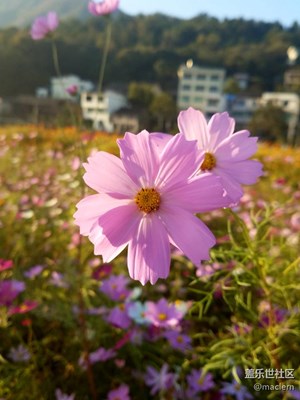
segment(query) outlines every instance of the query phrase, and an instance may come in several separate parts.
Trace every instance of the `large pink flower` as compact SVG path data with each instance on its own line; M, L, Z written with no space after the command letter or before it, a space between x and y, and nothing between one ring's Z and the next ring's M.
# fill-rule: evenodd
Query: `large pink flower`
M105 0L101 2L90 1L88 5L88 9L90 13L96 16L106 15L110 14L118 9L119 5L119 0Z
M53 12L49 12L46 16L40 16L35 19L32 25L31 30L31 35L32 39L37 40L43 39L47 34L53 31L57 28L59 24L59 20L57 15L56 12L52 11Z
M230 118L227 112L214 114L207 124L204 116L201 112L190 107L188 110L180 112L178 119L179 132L183 133L188 140L198 140L198 146L204 153L204 160L200 166L200 171L209 172L221 177L223 185L228 195L233 202L237 202L243 194L241 184L254 184L258 177L262 175L262 164L257 161L248 159L257 151L257 137L249 137L250 133L246 130L244 130L234 133L235 122L233 118Z
M105 152L99 152L90 157L84 167L87 171L83 178L88 185L99 193L86 197L77 204L78 209L74 216L82 234L88 236L94 246L95 255L102 255L104 262L111 262L128 244L128 267L130 276L144 284L149 281L153 284L160 278L165 278L169 275L170 259L170 242L178 248L198 266L202 260L209 259L209 250L215 243L215 238L203 222L192 214L203 212L225 206L228 202L223 197L223 191L218 178L210 174L196 175L199 165L203 160L195 141L187 141L184 136L179 134L166 141L164 146L157 146L157 135L143 131L137 135L126 133L124 139L117 140L121 153L121 159Z

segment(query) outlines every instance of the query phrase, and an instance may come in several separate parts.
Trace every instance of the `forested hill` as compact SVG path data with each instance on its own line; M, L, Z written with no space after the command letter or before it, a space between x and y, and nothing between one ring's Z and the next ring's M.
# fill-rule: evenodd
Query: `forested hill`
M166 90L176 89L178 66L188 58L192 58L195 64L210 66L226 67L228 77L235 72L248 72L252 77L252 85L264 90L271 90L279 83L286 68L286 49L292 45L300 48L300 25L296 23L289 28L285 28L278 23L269 23L239 19L221 21L206 15L201 15L189 20L182 20L158 14L149 16L132 17L119 13L118 17L114 19L111 46L105 76L105 84L126 83L133 81L157 82ZM48 85L50 77L54 75L51 54L51 47L48 40L34 41L29 37L29 27L25 28L9 28L0 30L0 97L18 94L33 93L37 86ZM69 20L62 22L56 32L56 37L61 63L62 74L77 74L83 79L97 81L99 64L105 36L105 18L92 17L85 21Z

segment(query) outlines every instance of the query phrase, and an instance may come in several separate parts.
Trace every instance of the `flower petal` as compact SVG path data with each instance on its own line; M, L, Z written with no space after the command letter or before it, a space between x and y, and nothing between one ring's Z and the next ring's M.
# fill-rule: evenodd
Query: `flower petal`
M228 206L230 202L229 199L224 197L224 190L221 182L221 178L209 173L199 175L185 185L179 186L169 190L163 194L163 204L169 206L173 205L177 207L182 208L193 213L200 213L214 210L219 208Z
M242 161L247 159L252 156L257 150L257 137L249 137L250 133L249 131L244 130L235 133L224 140L218 145L214 153L218 161L231 161L229 160L238 161Z
M149 280L151 284L155 284L158 278L167 278L170 266L170 246L167 232L162 223L155 214L147 215L142 218L138 227L137 234L130 241L128 249L128 265L129 273L132 279L139 280L144 285Z
M213 151L219 143L229 136L233 135L235 124L233 117L232 119L226 111L222 113L217 113L213 115L208 123L209 136L210 136L209 140L209 144L206 150Z
M170 140L168 142L161 155L160 166L155 183L156 186L164 191L168 190L175 185L179 183L186 182L188 178L189 178L197 172L201 163L203 156L202 152L198 150L196 141L189 141L181 134L177 134Z
M206 120L202 112L201 112L190 107L185 111L180 111L178 118L178 125L180 133L184 134L187 140L197 140L198 144L201 149L206 149L207 145L209 141L209 133Z
M222 167L222 170L238 182L242 184L246 184L248 185L253 184L257 181L258 177L262 175L263 171L262 170L262 165L260 162L253 160L244 160L246 161L232 162L224 162L220 163L220 170Z
M123 139L116 140L120 149L121 157L125 168L128 174L131 178L138 186L147 187L152 187L157 173L159 164L158 161L158 152L155 151L154 144L150 138L150 134L145 130L136 135L128 132L127 131Z
M83 164L86 172L83 178L88 186L97 191L107 193L113 197L122 198L133 198L138 189L134 182L129 177L120 159L114 155L104 152L98 152L88 158L88 163Z
M56 12L52 11L47 14L47 21L48 29L51 31L55 30L58 27L59 21L58 17Z
M239 201L243 194L243 190L239 182L237 182L231 175L229 171L229 173L222 168L215 167L217 168L214 169L214 173L219 176L220 176L222 180L222 184L228 196L232 199L233 203L235 203Z
M206 260L209 259L209 250L216 242L215 237L204 223L199 219L190 213L182 209L175 207L161 207L164 209L160 213L160 217L164 224L173 242L195 265L199 266L202 260Z
M100 216L89 237L89 239L95 244L95 255L102 255L104 262L109 262L115 258L126 246L133 236L134 238L141 216L134 202L126 204L123 204L119 206L112 206L111 209L104 214Z

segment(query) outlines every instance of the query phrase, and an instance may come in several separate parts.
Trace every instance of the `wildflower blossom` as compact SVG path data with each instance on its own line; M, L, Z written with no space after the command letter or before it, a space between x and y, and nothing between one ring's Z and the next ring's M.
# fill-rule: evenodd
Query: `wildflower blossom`
M8 355L9 359L10 359L15 362L26 362L30 360L31 356L28 350L24 345L20 344L19 346L11 348Z
M191 349L191 338L187 335L175 330L169 330L164 333L164 337L168 340L169 344L175 349L184 352L187 350Z
M105 0L101 2L90 1L88 5L88 9L90 13L96 16L106 15L110 14L118 9L119 5L119 0Z
M231 383L227 382L223 383L223 387L220 391L220 393L225 394L231 395L235 396L236 400L249 400L253 398L253 397L248 391L246 387L240 384L236 381L235 380Z
M78 86L76 85L71 85L66 88L66 92L71 96L76 96L78 93Z
M93 364L97 362L104 362L112 358L116 355L115 351L112 349L106 349L102 347L101 347L88 355L91 364ZM84 356L81 356L78 362L79 366L85 369L86 365Z
M188 398L194 398L195 395L200 392L204 392L209 390L213 388L215 385L212 374L208 373L204 375L202 370L199 370L193 369L189 375L187 375L187 381L188 385L187 394Z
M0 305L2 305L9 306L18 295L25 290L25 283L21 281L15 280L5 280L0 282Z
M131 321L128 315L127 309L127 305L123 304L121 304L111 309L107 318L107 322L115 326L123 329L127 329L130 325Z
M33 40L38 40L42 39L57 28L59 24L59 20L57 15L56 12L52 11L45 16L40 16L35 19L32 25L31 30L31 36Z
M162 298L156 303L154 302L146 302L146 309L145 316L154 326L158 327L167 328L176 326L183 317L183 313L177 309L175 305L169 305L166 299Z
M221 177L223 185L228 195L234 203L238 201L244 193L240 184L251 184L255 183L258 177L262 175L262 166L260 162L248 159L257 151L257 137L249 137L250 133L246 130L244 130L234 133L234 119L229 117L228 112L214 114L208 123L201 112L190 107L188 110L180 112L178 119L178 124L180 132L184 134L187 139L192 140L197 140L199 148L204 152L204 160L199 166L201 172L208 172Z
M147 308L146 305L138 301L131 303L129 307L128 308L128 314L131 319L136 323L140 325L146 325L150 323L146 317L146 312Z
M145 381L147 385L151 387L151 392L150 390L151 395L153 395L163 390L167 390L174 386L175 378L175 374L168 372L168 368L169 368L167 364L163 364L163 365L160 371L158 371L154 368L150 366L148 366L146 370Z
M59 388L55 390L55 392L56 400L74 400L75 398L75 394L68 395L64 393L63 393Z
M10 269L12 268L13 264L12 260L10 260L0 259L0 272L5 270Z
M123 275L111 275L110 277L104 280L103 281L101 288L100 286L100 291L107 295L111 300L117 301L126 299L130 292L127 288L128 282L128 278Z
M181 134L171 137L161 151L155 144L157 139L145 130L136 135L126 133L124 139L117 141L121 151L121 159L104 152L99 152L92 156L84 166L87 172L84 176L85 183L100 193L83 198L77 205L78 209L74 216L81 234L88 236L94 245L94 255L102 255L104 262L111 262L128 244L128 267L130 276L144 284L149 280L152 285L160 278L165 278L169 275L170 261L170 241L180 249L197 265L204 259L209 259L209 250L215 243L215 238L206 225L192 214L202 212L225 206L228 202L223 197L223 191L217 178L209 174L193 177L198 169L201 158L195 142L187 141Z
M129 388L126 384L122 384L117 388L113 390L111 390L108 394L107 400L130 400L129 392Z
M39 275L43 271L44 267L45 266L39 265L35 265L37 266L34 266L28 270L24 272L24 276L27 278L32 279Z
M9 316L10 315L19 314L23 314L28 312L34 309L38 306L38 302L29 300L25 300L21 305L15 306L11 306L8 311Z

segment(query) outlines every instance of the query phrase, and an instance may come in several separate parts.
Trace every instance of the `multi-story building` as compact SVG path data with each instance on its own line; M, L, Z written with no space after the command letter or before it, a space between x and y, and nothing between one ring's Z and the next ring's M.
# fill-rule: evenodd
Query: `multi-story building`
M195 66L194 66L190 59L185 65L181 65L178 71L178 76L179 80L178 84L177 101L177 105L180 110L186 109L190 106L200 110L208 117L215 113L224 111L225 105L225 98L223 94L223 90L225 75L225 69Z
M94 92L85 92L81 94L81 106L83 119L87 121L91 121L93 125L94 129L104 130L108 132L114 132L114 126L111 120L112 114L121 109L122 108L127 106L127 100L125 96L116 92L108 90L101 94Z
M255 97L245 94L235 94L237 95L227 94L226 97L226 111L235 119L236 125L237 130L245 128L252 117L254 113L257 109L259 105L259 98Z
M266 92L262 94L262 96L259 102L263 105L270 103L276 106L281 108L285 112L288 125L288 129L287 138L288 143L294 143L297 130L297 126L299 122L300 106L300 99L298 94L289 92Z

